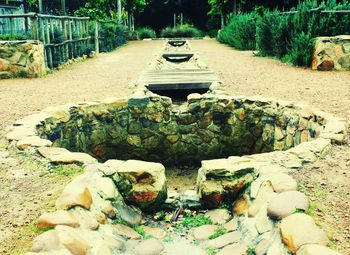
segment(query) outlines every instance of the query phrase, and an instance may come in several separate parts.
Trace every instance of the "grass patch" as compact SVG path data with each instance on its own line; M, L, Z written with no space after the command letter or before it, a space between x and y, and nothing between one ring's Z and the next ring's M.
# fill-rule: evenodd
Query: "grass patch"
M168 235L167 235L163 238L163 242L164 242L168 243L173 241L173 240L172 236Z
M3 137L0 136L0 149L7 149L9 145L9 143L7 139Z
M208 217L206 217L202 214L197 214L199 215L187 217L179 224L180 226L185 228L188 229L201 226L210 224L212 223L210 218Z
M215 239L227 233L228 233L227 229L223 228L225 227L221 227L217 229L216 229L214 233L211 235L209 237L210 240Z
M15 246L9 248L8 252L13 255L21 255L25 253L29 250L32 245L32 242L35 237L43 233L52 229L53 229L53 227L47 228L39 228L34 224L29 224L29 225L22 228L20 232L20 234L16 240L16 242Z
M51 168L51 174L59 175L64 176L72 176L81 174L84 170L84 168L85 167L74 164L71 164L67 165L56 165Z

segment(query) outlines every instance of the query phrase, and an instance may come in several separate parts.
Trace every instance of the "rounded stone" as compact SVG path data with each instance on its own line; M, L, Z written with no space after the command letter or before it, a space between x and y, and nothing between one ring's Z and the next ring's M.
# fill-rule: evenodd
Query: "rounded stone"
M227 222L231 216L230 215L229 211L225 209L213 209L215 210L211 210L205 213L205 217L209 217L212 223L213 224L223 224Z
M283 219L279 226L281 233L282 239L288 248L292 253L296 253L299 248L304 245L309 244L314 244L325 245L328 243L328 239L324 231L317 227L312 218L305 214L299 213L295 213Z
M211 240L207 243L209 247L220 248L222 248L226 246L234 243L238 243L241 237L241 235L239 231L235 231L223 235Z
M308 244L310 245L305 245L300 248L297 252L296 255L341 255L341 254L333 250L332 250L325 246L314 244Z
M248 248L246 244L231 244L222 249L217 255L246 255L247 253Z
M151 238L153 239L148 239L141 242L135 247L135 253L138 255L158 255L162 254L163 250L164 250L164 246L162 242L156 239L155 239Z
M57 225L64 225L76 228L80 226L79 222L78 221L74 215L70 212L64 210L60 210L52 213L45 213L39 217L38 221L37 223L38 227L42 228L53 227Z
M191 229L190 233L196 241L197 240L208 240L210 236L214 234L215 232L219 227L220 226L214 225L205 225Z
M270 218L275 219L282 219L296 212L296 210L300 210L305 211L307 210L309 206L309 202L308 197L304 194L298 191L288 191L279 194L274 198L269 203L267 212Z

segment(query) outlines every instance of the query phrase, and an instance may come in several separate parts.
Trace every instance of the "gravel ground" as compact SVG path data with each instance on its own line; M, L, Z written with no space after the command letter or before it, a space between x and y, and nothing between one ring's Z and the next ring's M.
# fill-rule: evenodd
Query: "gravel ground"
M133 42L111 53L101 55L82 63L75 64L41 79L0 80L0 132L16 120L51 105L58 105L73 102L95 100L111 97L128 95L130 91L128 84L133 81L152 59L155 52L160 51L163 41ZM259 95L281 99L308 103L321 109L342 117L350 118L350 72L316 72L306 69L292 67L272 59L256 57L250 52L237 51L211 40L191 41L194 50L199 52L203 62L209 65L220 77L231 94L252 96ZM51 208L56 195L69 179L61 176L44 177L41 170L32 162L27 162L25 155L20 157L8 157L1 151L4 142L0 140L0 254L18 254L30 244L31 237L37 233L32 224L41 212ZM345 254L350 254L350 150L348 145L333 146L333 153L326 158L293 174L299 180L301 188L311 197L316 221L326 229L332 241L331 245Z

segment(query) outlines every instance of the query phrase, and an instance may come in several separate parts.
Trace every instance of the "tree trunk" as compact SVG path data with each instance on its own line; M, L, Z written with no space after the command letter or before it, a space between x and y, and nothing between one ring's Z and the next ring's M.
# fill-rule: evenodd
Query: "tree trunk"
M234 0L233 5L233 15L237 15L237 0Z
M66 4L65 0L61 0L61 6L62 14L65 15L66 15Z
M225 26L225 20L223 12L221 15L221 28L222 30Z
M117 0L117 18L119 23L121 23L122 19L122 5L121 0Z
M38 0L38 9L39 13L43 13L43 5L42 0Z

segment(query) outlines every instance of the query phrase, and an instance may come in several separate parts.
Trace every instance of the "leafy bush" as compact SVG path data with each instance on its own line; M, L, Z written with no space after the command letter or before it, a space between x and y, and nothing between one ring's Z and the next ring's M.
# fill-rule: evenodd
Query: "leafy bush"
M181 25L174 28L170 27L168 27L162 30L161 33L161 37L164 38L173 38L192 37L199 37L203 36L202 32L196 28L191 25L187 24L183 25Z
M102 39L103 38L100 44L100 51L102 52L106 52L111 51L120 46L126 43L126 37L124 28L122 26L112 23L102 23L99 28L99 35Z
M286 54L288 50L287 48L290 43L291 37L290 29L291 25L291 15L281 15L276 11L272 12L268 12L263 16L258 19L256 26L256 35L257 45L260 55L265 56L273 56L282 57Z
M138 38L137 31L134 31L128 30L124 32L126 33L125 34L128 41L133 40L138 40Z
M302 32L299 34L297 34L292 37L292 40L289 49L288 54L287 54L283 57L283 61L293 63L294 65L301 66L310 66L310 65L312 58L314 46L311 34Z
M65 40L64 36L64 32L63 29L59 28L60 27L55 27L52 34L49 35L51 35L50 42L54 44L58 44L64 42Z
M350 10L350 1L343 1L339 3L335 0L328 0L324 1L319 5L317 0L301 1L293 11L298 11L295 13L286 13L282 14L276 11L261 10L257 16L257 11L249 14L243 14L232 18L227 26L219 33L218 40L221 42L226 43L238 49L254 49L254 35L256 30L256 46L261 56L273 56L299 66L310 66L314 45L314 38L320 36L334 36L344 34L350 34L350 15L331 13L321 13L321 10ZM310 11L315 9L320 11ZM253 21L255 17L256 22ZM255 31L253 27L256 27Z
M218 33L218 29L212 29L207 32L207 33L210 38L217 38Z
M138 38L141 40L148 38L156 38L156 33L153 29L149 28L145 28L147 27L143 28L140 28L137 30Z
M24 34L0 34L0 40L8 41L13 40L25 40L30 39L30 35Z
M256 45L255 35L256 33L256 20L258 16L255 12L252 13L239 15L232 17L228 25L224 29L219 32L218 36L218 40L223 43L225 43L237 49L242 50L251 50L255 49Z

